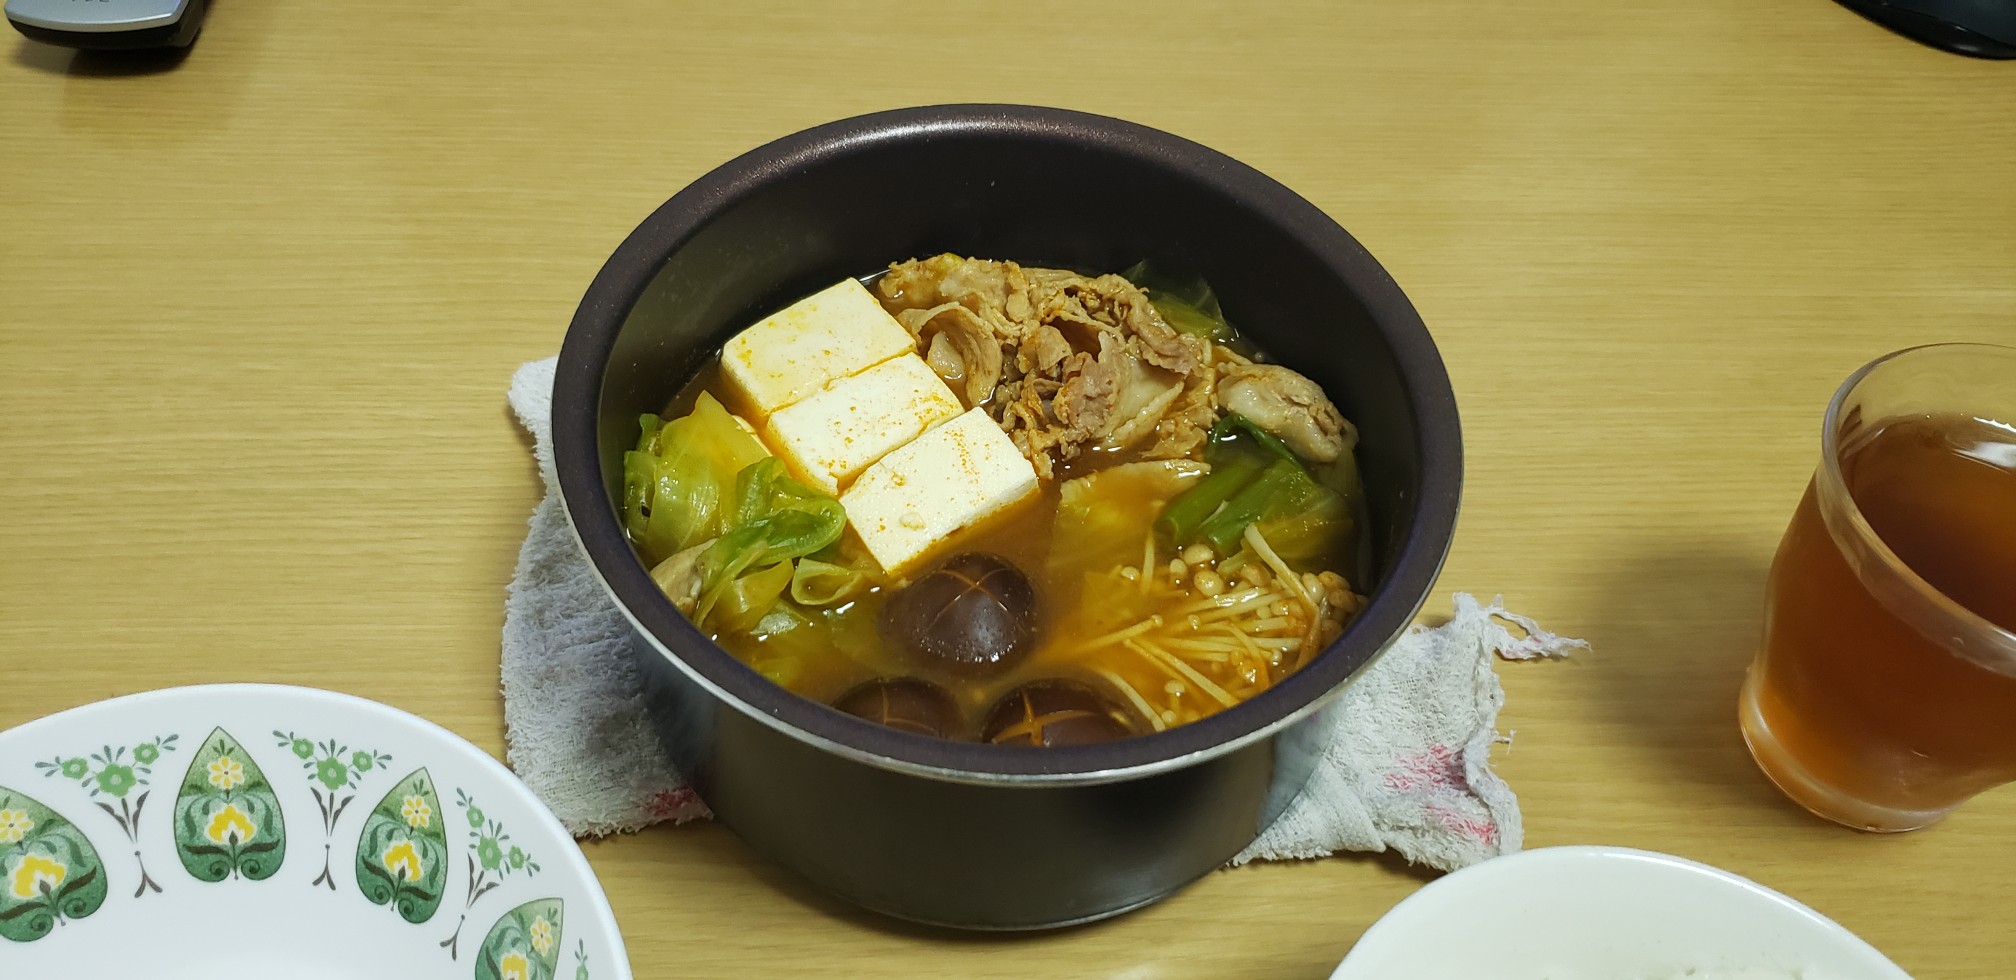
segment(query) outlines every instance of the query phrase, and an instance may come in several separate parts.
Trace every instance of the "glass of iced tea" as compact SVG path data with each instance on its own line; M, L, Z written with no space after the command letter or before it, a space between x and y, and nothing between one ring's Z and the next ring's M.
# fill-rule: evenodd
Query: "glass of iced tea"
M1770 576L1762 646L1741 693L1740 714L1744 737L1759 767L1791 798L1820 816L1860 829L1893 832L1927 827L1982 790L2016 779L2016 348L1957 343L1915 348L1880 357L1842 384L1825 414L1821 461L1781 543Z

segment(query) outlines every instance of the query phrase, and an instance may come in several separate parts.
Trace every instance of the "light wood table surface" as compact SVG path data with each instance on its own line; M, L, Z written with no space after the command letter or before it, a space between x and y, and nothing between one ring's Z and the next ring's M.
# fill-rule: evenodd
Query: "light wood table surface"
M1468 473L1462 523L1431 612L1457 590L1492 595L1595 647L1573 662L1508 667L1500 769L1521 796L1530 846L1600 841L1676 852L1761 879L1840 919L1922 978L2008 978L2016 926L2016 789L1989 793L1931 832L1879 839L1819 824L1778 797L1747 759L1735 726L1735 692L1759 628L1763 572L1817 454L1818 415L1836 383L1870 356L1925 341L2016 341L2016 66L1950 57L1891 36L1824 0L1454 0L1143 4L690 3L638 0L535 4L219 0L193 54L137 70L6 37L0 51L0 728L113 695L178 684L261 680L336 688L420 713L502 754L497 659L504 590L538 486L502 395L513 367L553 352L583 288L620 237L680 186L740 151L807 125L875 109L945 101L1027 101L1118 115L1203 141L1272 174L1334 215L1378 256L1415 301L1444 351L1464 411ZM1324 976L1367 925L1426 879L1388 858L1350 858L1221 872L1163 904L1109 923L1034 938L964 937L889 925L808 892L714 825L588 844L643 978L731 975Z

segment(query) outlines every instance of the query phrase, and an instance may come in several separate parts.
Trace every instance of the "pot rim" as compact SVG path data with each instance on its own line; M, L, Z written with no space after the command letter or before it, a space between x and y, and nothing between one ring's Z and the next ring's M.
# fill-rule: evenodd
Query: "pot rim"
M1454 394L1438 351L1410 301L1362 245L1324 212L1270 177L1213 149L1146 126L1077 111L1017 105L963 104L886 110L816 126L757 147L701 176L661 205L622 242L589 285L563 340L553 394L553 451L562 505L593 573L636 632L694 682L730 707L797 740L860 763L949 781L985 784L1086 784L1119 781L1188 766L1254 744L1319 710L1410 624L1436 581L1453 537L1462 488L1460 431ZM1414 518L1390 571L1346 630L1306 665L1255 697L1223 712L1160 732L1089 746L1013 748L905 733L846 714L778 687L707 638L660 591L632 550L603 482L598 415L605 368L624 321L664 262L723 210L812 165L893 144L949 138L1029 139L1132 160L1213 189L1255 211L1315 256L1361 300L1394 354L1403 388L1420 423L1413 435L1421 470Z

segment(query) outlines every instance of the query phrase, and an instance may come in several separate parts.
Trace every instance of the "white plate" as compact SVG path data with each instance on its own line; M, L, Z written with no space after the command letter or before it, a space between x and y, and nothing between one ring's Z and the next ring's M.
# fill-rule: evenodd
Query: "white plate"
M262 685L225 685L164 690L82 706L0 734L0 977L238 977L526 980L628 980L631 974L613 915L587 863L570 836L523 784L481 750L438 726L374 702L312 689Z
M1671 977L1797 977L1803 980L1910 980L1909 976L1868 944L1815 911L1775 891L1723 871L1685 859L1627 848L1579 846L1538 849L1488 861L1432 882L1391 910L1366 932L1332 976L1334 980L1660 980Z

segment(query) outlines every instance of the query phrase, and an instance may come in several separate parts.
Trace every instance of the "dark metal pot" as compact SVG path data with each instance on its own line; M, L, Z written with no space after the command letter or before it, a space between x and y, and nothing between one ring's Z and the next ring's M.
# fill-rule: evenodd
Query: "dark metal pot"
M1159 131L1095 115L1031 107L971 105L900 109L819 126L757 148L702 177L661 206L622 243L589 287L564 341L554 393L554 448L564 503L592 565L638 630L638 656L669 754L720 819L768 857L849 901L906 919L966 928L1027 929L1096 920L1156 901L1220 865L1249 843L1302 787L1328 730L1324 705L1413 619L1434 581L1451 539L1460 492L1460 435L1454 398L1438 352L1407 298L1367 251L1324 213L1268 177L1218 152ZM634 444L638 414L658 411L704 359L742 325L836 280L941 251L1097 270L1121 269L1146 256L1204 274L1232 319L1265 350L1319 382L1360 429L1374 571L1370 604L1333 645L1300 671L1238 708L1161 733L1091 746L1037 750L938 740L882 727L784 692L710 642L655 587L620 529L621 454Z

